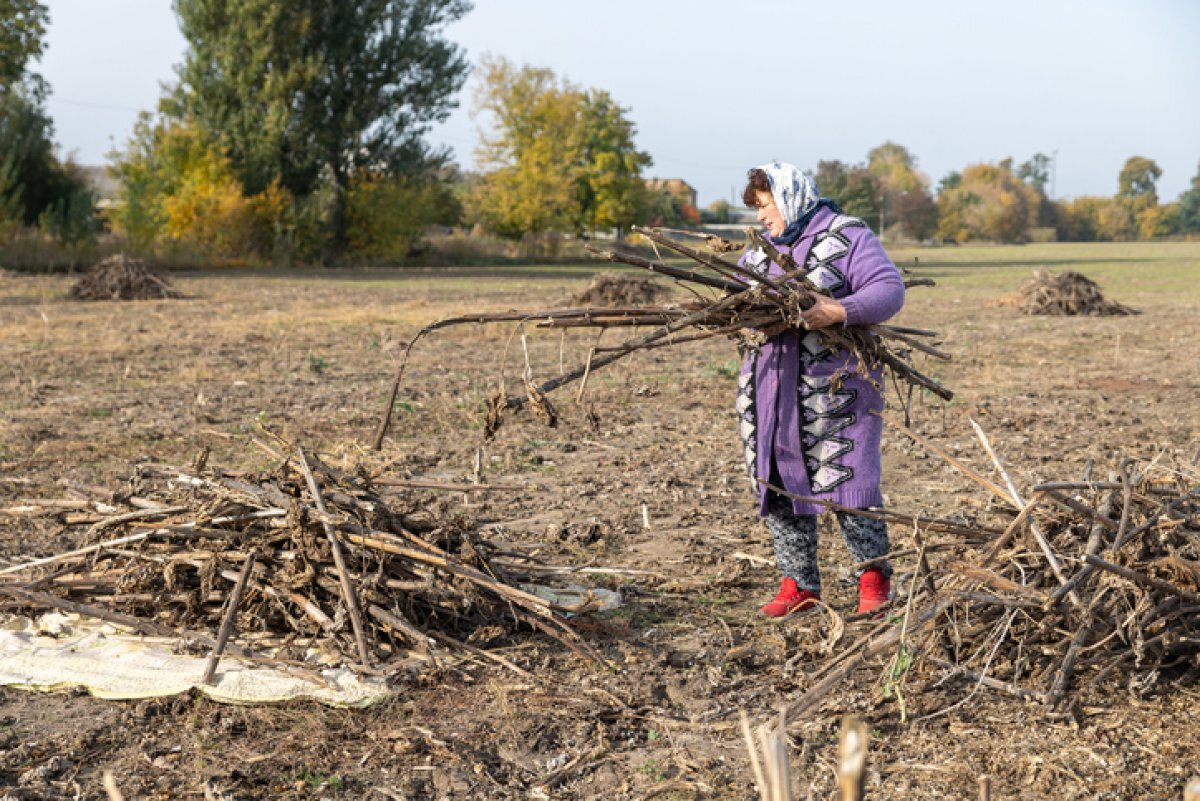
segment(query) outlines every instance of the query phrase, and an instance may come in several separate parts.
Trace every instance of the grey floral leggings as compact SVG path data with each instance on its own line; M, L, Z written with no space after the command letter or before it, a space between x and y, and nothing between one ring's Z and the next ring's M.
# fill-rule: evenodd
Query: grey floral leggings
M820 593L821 581L817 557L818 534L817 517L810 515L795 515L790 499L769 492L766 524L771 534L778 567L784 577L794 579L800 589ZM837 516L845 542L855 563L873 559L886 554L889 549L887 526L885 521L839 512ZM885 562L878 565L887 577L891 575L891 566Z

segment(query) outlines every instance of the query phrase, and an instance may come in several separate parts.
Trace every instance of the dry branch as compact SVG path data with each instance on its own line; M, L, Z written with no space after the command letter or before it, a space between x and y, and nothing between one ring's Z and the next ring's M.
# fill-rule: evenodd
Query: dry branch
M674 241L665 230L638 227L635 232L694 261L714 275L674 267L633 254L616 251L592 251L608 261L618 261L672 277L681 284L724 293L713 300L698 302L695 307L665 306L634 306L468 315L437 321L416 333L402 355L370 447L379 450L390 424L408 358L416 342L435 330L454 325L501 322L532 323L541 328L607 328L631 326L653 327L655 331L606 348L593 350L583 363L538 385L527 382L527 393L492 399L484 434L494 434L504 410L517 410L533 399L544 399L547 394L635 352L676 345L720 335L751 343L762 340L758 330L782 323L797 328L803 328L801 313L812 306L817 288L806 278L808 270L753 231L750 239L783 271L779 276L752 269L718 255ZM900 379L949 401L953 393L919 371L908 358L912 350L945 360L950 355L914 337L929 336L935 332L880 325L820 329L829 346L854 353L863 366L886 366ZM641 289L629 296L624 290L587 295L588 302L623 303L635 297L648 297ZM893 351L888 341L899 342L904 347ZM725 253L722 240L709 243ZM607 277L605 284L616 284L617 278Z

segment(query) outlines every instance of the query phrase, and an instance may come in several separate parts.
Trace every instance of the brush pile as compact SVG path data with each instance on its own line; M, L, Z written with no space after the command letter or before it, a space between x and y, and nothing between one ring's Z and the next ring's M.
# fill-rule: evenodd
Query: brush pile
M167 280L149 269L143 261L118 254L105 259L95 265L68 291L69 299L85 301L120 300L141 300L181 298L183 294L171 286Z
M898 589L909 594L891 610L899 626L887 621L817 671L812 687L788 712L793 720L872 656L891 656L884 684L903 698L902 686L923 672L931 685L961 680L966 698L984 689L1003 692L1053 708L1080 709L1079 703L1116 685L1139 697L1167 683L1188 686L1200 678L1200 470L1194 464L1139 463L1129 458L1105 479L1034 484L1029 502L1023 500L981 430L976 430L1006 483L1006 490L978 474L971 475L1015 511L1003 534L975 550L963 544L929 543L916 534L916 567ZM952 554L932 562L934 549Z
M511 662L478 647L529 630L540 630L583 656L599 658L566 624L561 613L586 611L596 603L586 596L570 607L518 586L543 572L563 572L527 561L516 549L491 544L463 517L434 520L427 510L398 502L416 482L343 472L298 449L278 448L259 442L276 457L278 468L266 475L239 474L203 467L141 466L124 491L103 499L26 500L3 514L61 514L67 526L87 526L84 539L94 545L0 570L0 596L8 596L10 609L59 609L113 622L145 634L176 637L214 650L232 628L241 646L229 648L236 655L283 662L302 661L314 646L324 658L367 673L389 673L438 661L438 652L469 652L523 673ZM441 489L472 491L487 487L440 485Z
M945 617L961 624L938 632L949 648L948 659L959 670L1001 681L1012 690L1054 706L1066 700L1072 688L1085 692L1113 676L1137 695L1171 676L1200 676L1200 476L1197 472L1129 463L1107 481L1034 485L1032 498L1021 513L1026 523L1012 525L1013 543L995 542L976 560L950 560L939 567L945 578L940 589L951 601Z
M654 303L660 300L666 291L662 285L647 277L624 273L602 272L595 275L586 289L572 298L571 302L577 306L614 307Z
M1118 316L1139 314L1137 309L1105 299L1097 283L1079 273L1070 271L1058 273L1042 268L1018 291L1002 299L1001 304L1017 307L1024 315L1063 316Z
M751 346L762 343L761 329L783 324L802 329L801 313L814 305L814 294L820 291L807 276L820 265L813 256L808 265L800 265L752 229L748 233L751 244L760 249L783 273L775 278L744 267L722 254L740 247L712 235L634 226L635 231L649 241L690 259L700 272L648 259L629 251L591 251L601 258L634 266L669 277L692 293L695 299L686 305L583 306L577 308L474 314L440 320L419 331L408 344L403 355L388 400L372 441L372 448L380 449L390 421L408 358L415 344L430 332L453 325L507 322L553 329L644 327L654 330L613 346L593 347L583 363L536 386L531 379L532 369L526 365L524 394L510 396L501 391L490 400L485 432L494 433L504 412L519 409L528 403L552 424L557 418L545 395L571 382L587 379L590 374L632 353L723 336ZM937 332L889 325L873 325L821 329L827 346L854 352L863 366L887 366L896 379L949 400L954 393L918 370L912 359L918 353L948 361L950 356L929 342ZM676 241L671 235L696 237L704 241L704 251ZM907 286L930 285L929 280L906 281Z

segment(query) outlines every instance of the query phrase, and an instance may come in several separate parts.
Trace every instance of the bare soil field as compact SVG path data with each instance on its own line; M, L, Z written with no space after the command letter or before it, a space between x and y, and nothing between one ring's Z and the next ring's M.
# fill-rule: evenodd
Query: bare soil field
M483 443L482 407L502 376L512 391L520 386L523 357L509 325L454 328L421 340L408 366L392 429L379 454L367 447L403 345L423 324L462 312L565 306L605 264L564 267L181 273L170 277L186 299L81 303L65 299L72 278L0 273L0 508L22 497L62 497L64 482L119 488L140 462L186 464L207 447L209 464L269 471L270 458L247 441L264 428L317 451L332 465L444 480L469 479L480 449L483 479L526 489L482 495L414 492L410 501L498 532L556 564L610 569L585 579L623 594L619 610L572 621L612 668L583 660L535 631L498 639L482 630L476 642L533 674L531 680L490 661L465 657L399 681L394 700L360 712L303 704L238 708L191 695L141 702L101 701L79 692L0 691L0 799L105 798L100 775L110 769L126 798L611 799L756 798L737 712L762 721L802 693L825 658L828 618L818 615L767 623L755 611L778 587L767 533L757 518L742 464L732 403L738 360L731 342L712 341L636 355L592 376L580 404L573 386L553 396L563 420L550 430L527 411L506 420L492 443ZM967 420L981 423L1022 489L1040 481L1077 479L1090 459L1101 476L1125 455L1150 459L1167 451L1190 460L1200 446L1200 243L950 248L895 251L894 258L940 286L912 290L898 323L939 330L955 361L925 367L958 394L951 403L917 397L911 428L985 475L993 471ZM976 798L979 775L993 776L992 798L1124 799L1180 798L1185 780L1200 772L1199 686L1165 677L1135 691L1116 679L1094 687L1071 716L918 665L907 684L906 715L883 691L883 659L859 671L793 727L792 766L799 797L829 798L834 791L838 723L844 713L859 714L871 728L867 798ZM999 521L986 494L940 458L890 428L884 441L886 505L905 513ZM1143 311L1127 317L1025 317L995 302L1041 267L1081 272L1099 283L1108 297ZM76 547L78 532L50 517L0 517L0 566ZM530 361L539 380L581 360L595 337L531 331ZM827 601L843 615L854 611L845 548L825 520L822 551ZM893 548L908 547L911 532L892 526ZM848 623L852 639L870 622Z

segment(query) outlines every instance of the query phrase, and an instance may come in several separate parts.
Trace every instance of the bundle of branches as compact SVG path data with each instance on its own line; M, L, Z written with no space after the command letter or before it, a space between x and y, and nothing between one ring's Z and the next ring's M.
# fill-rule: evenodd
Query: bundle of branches
M530 368L525 372L525 394L508 396L502 391L491 400L485 431L493 434L504 411L518 409L528 403L553 425L557 417L545 395L567 384L586 378L593 372L635 352L677 345L718 336L736 338L753 346L762 342L760 329L781 324L803 328L801 313L812 307L819 289L806 278L810 268L800 265L752 229L749 233L751 243L761 248L784 273L778 277L768 277L720 255L737 246L715 236L665 229L634 227L636 233L695 262L700 271L672 266L625 250L591 251L606 260L628 264L670 277L694 293L696 300L686 306L644 306L592 307L466 315L437 321L417 332L405 350L371 446L380 449L390 421L409 354L422 337L444 327L473 323L517 322L520 326L532 321L540 328L574 329L581 328L649 327L655 330L613 346L592 348L583 363L536 386L532 381ZM946 361L951 357L926 340L938 335L933 331L889 325L872 325L820 330L830 346L855 352L864 368L884 364L895 378L949 400L953 393L917 369L911 361L915 351ZM669 235L699 236L706 242L703 251L677 241ZM905 282L909 286L932 284L927 278Z
M1192 464L1141 463L1128 458L1103 481L1083 480L1035 484L1028 502L1022 497L980 428L975 429L1004 481L1004 488L955 462L1016 512L1004 533L980 548L940 544L950 555L931 565L934 547L917 533L911 554L917 563L904 589L911 590L895 618L882 623L811 677L816 683L788 712L793 719L873 656L892 656L885 673L885 689L899 689L922 661L938 684L955 677L965 680L969 698L985 687L1049 706L1076 709L1088 693L1116 682L1138 696L1167 681L1186 686L1200 678L1200 468Z
M166 279L150 270L143 261L118 254L101 261L88 271L68 292L69 299L86 301L107 300L140 300L174 298L184 297L182 293L172 287Z
M569 627L560 613L587 611L591 598L571 607L547 600L519 585L533 576L563 571L538 565L511 548L484 541L466 520L433 521L419 509L398 510L398 487L429 487L428 483L342 472L300 449L278 448L260 442L279 462L271 474L247 475L206 468L142 466L125 491L105 500L29 500L2 513L17 514L49 510L65 514L66 525L88 525L85 540L101 540L91 545L0 570L0 594L10 597L9 608L53 608L110 621L148 635L174 636L220 651L234 628L243 646L230 648L234 654L284 661L302 658L313 646L356 670L387 673L422 662L437 662L439 649L461 649L523 672L510 661L467 643L503 639L522 630L537 629L586 657L599 658ZM440 488L469 491L481 487L434 484Z
M1035 272L1032 278L1015 293L1002 299L1002 305L1012 305L1027 315L1066 316L1086 315L1095 316L1115 316L1139 314L1137 309L1105 299L1097 283L1077 272L1067 271L1056 273L1047 269L1042 269Z
M637 304L647 304L657 302L665 293L665 288L648 277L614 272L601 272L594 276L586 289L572 298L572 304L584 306L619 307Z

